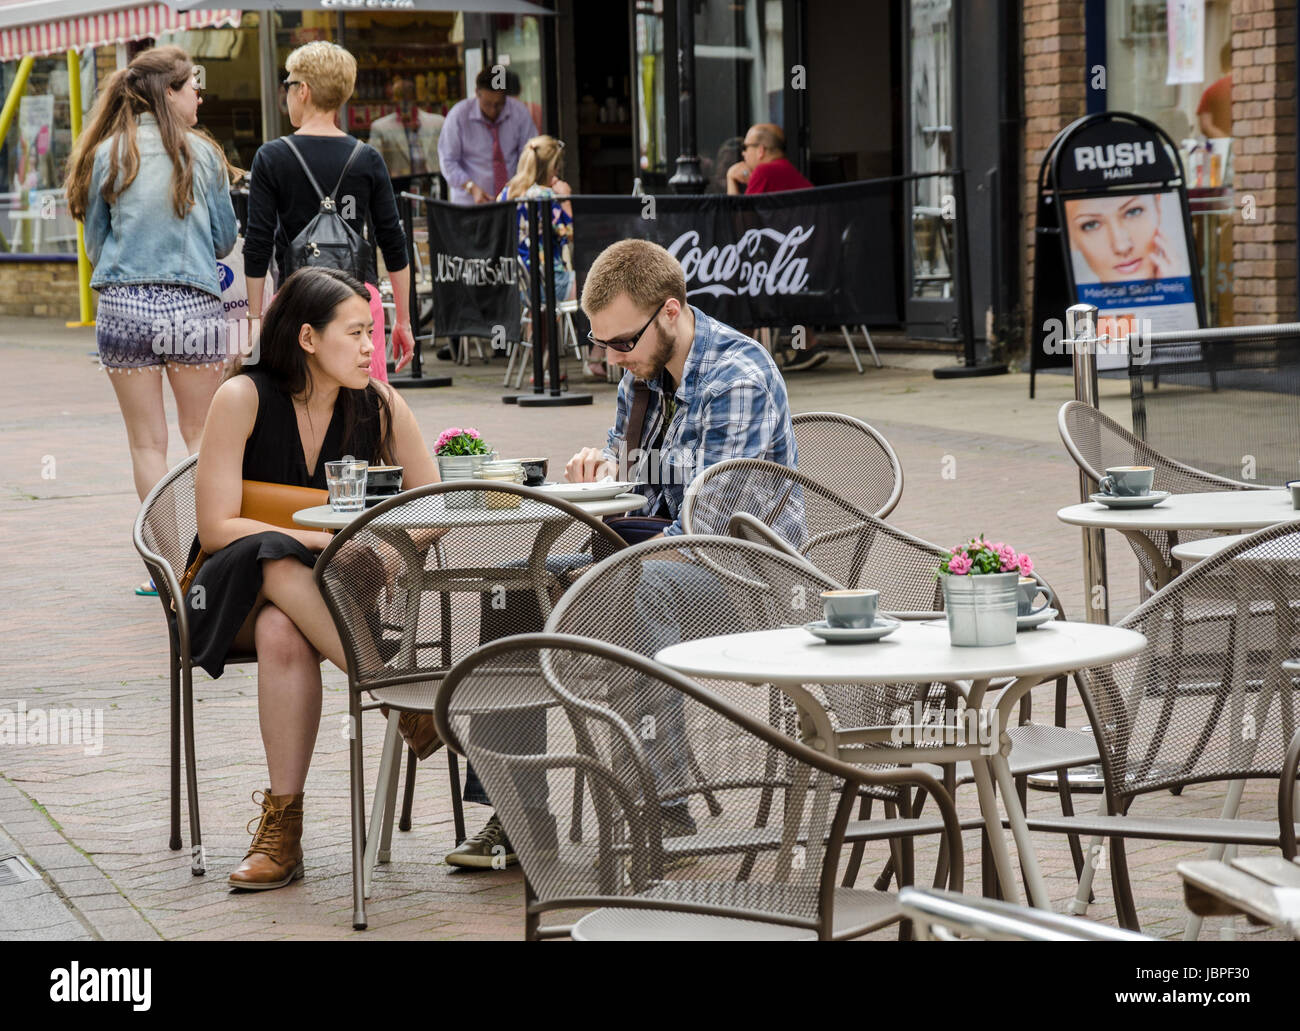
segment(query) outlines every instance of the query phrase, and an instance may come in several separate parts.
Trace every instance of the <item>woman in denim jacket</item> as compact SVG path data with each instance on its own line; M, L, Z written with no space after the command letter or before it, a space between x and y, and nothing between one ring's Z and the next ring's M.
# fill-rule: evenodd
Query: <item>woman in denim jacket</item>
M66 189L72 215L83 222L86 253L95 267L91 286L99 291L95 333L101 365L109 371L126 426L136 489L142 501L167 470L168 429L163 401L162 374L164 368L177 402L179 426L189 453L197 451L210 400L223 375L227 353L227 331L217 259L233 250L237 226L229 192L232 170L215 140L193 127L201 101L193 63L182 48L169 46L146 50L108 80L70 160ZM146 582L136 593L153 594L152 584Z

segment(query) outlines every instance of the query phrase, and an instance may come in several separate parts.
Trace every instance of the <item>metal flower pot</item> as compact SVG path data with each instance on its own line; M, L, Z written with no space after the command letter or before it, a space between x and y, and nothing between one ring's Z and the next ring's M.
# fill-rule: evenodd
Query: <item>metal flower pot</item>
M483 455L453 456L436 455L440 479L444 482L481 479L483 464L495 458L495 452ZM484 505L482 492L470 492L466 491L445 496L447 508L475 508Z
M941 576L945 608L952 646L996 646L1014 644L1017 632L1018 572Z

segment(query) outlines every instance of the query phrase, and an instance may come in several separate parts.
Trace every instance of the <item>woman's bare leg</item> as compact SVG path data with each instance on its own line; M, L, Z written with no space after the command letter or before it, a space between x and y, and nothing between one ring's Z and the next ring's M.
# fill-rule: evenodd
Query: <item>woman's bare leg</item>
M262 595L284 615L316 650L343 671L347 668L340 638L320 592L312 576L312 570L295 557L262 562L263 574Z
M167 471L167 447L168 431L163 403L161 366L152 366L137 370L112 372L108 377L115 391L126 429L133 469L134 483L139 499L143 500Z
M260 608L255 618L254 637L258 658L259 720L270 780L270 793L277 796L303 793L319 727L322 704L322 685L319 654L286 614L272 603Z
M168 380L176 400L179 429L190 454L195 453L198 449L211 400L225 373L224 365L218 364L190 366L173 363L167 366Z

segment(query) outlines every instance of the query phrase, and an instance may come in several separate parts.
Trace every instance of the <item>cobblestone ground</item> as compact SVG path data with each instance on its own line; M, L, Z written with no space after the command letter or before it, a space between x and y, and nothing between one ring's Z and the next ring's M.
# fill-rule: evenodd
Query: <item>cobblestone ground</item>
M29 857L67 907L24 926L0 922L0 937L205 938L508 938L522 935L522 884L516 872L459 873L441 862L453 839L443 753L419 771L413 830L395 835L392 862L378 869L366 933L351 930L346 738L340 731L346 707L346 678L327 671L322 728L306 797L307 878L287 889L254 895L231 895L224 875L245 853L251 792L265 786L253 669L232 668L215 683L196 673L200 784L209 877L191 877L187 853L167 850L167 645L159 603L131 594L143 571L129 539L137 502L131 483L125 432L106 376L93 356L93 332L18 319L0 329L0 429L4 442L0 479L0 608L4 637L0 709L60 706L103 710L103 750L35 743L0 747L0 843ZM1043 376L1037 401L1027 400L1027 376L937 381L927 360L901 357L858 377L843 352L822 369L789 378L793 409L842 411L868 420L892 440L906 471L906 489L892 520L921 537L948 544L985 531L1031 552L1072 613L1082 612L1079 531L1057 522L1054 512L1077 499L1077 475L1056 434L1055 412L1072 391L1068 376ZM502 363L455 369L455 387L406 393L428 441L447 425L476 425L502 454L546 453L555 471L579 445L600 442L612 412L613 386L573 384L596 395L592 407L523 410L500 404ZM1163 937L1179 935L1185 915L1174 863L1202 853L1196 846L1136 842L1128 850L1144 928ZM1216 815L1221 798L1214 789L1198 788L1147 798L1139 810L1177 815ZM1039 836L1040 857L1058 910L1073 893L1073 873L1063 839ZM1112 617L1136 603L1136 566L1122 540L1110 539ZM1248 788L1242 815L1267 819L1272 805L1267 787ZM363 729L372 785L382 728L374 718ZM1092 916L1113 919L1109 878L1101 875ZM978 837L966 838L969 890L979 890ZM1126 401L1119 385L1103 383L1104 408L1122 418ZM1055 795L1031 792L1032 811L1052 812ZM974 792L967 787L958 798L963 815L975 814ZM184 454L173 416L171 459ZM1223 934L1227 921L1209 921L1202 937ZM917 877L933 867L922 850ZM471 829L486 815L469 806ZM1070 722L1083 721L1075 698ZM1241 937L1271 936L1241 927Z

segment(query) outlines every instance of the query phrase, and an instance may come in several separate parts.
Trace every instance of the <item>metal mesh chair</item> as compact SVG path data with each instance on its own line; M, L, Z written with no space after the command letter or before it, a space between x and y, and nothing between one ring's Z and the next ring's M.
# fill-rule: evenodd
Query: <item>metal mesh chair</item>
M368 892L374 860L387 852L395 803L399 745L396 711L432 712L437 687L453 664L486 641L541 629L555 599L593 562L593 547L614 552L626 543L606 525L575 506L532 488L460 480L411 490L370 509L338 534L318 560L314 573L340 635L346 657L353 727L350 756L353 835L354 927L366 926L364 899ZM364 793L360 727L363 693L391 708L368 837L363 821ZM400 618L385 621L381 608L391 589Z
M682 505L682 521L687 533L729 535L733 518L744 512L774 532L799 554L838 583L850 587L891 583L890 598L881 598L883 608L937 610L939 594L931 545L914 546L916 540L880 521L808 473L765 460L743 458L724 461L708 468L689 485ZM863 541L864 528L884 527L881 538Z
M863 786L916 785L939 798L949 863L948 886L959 891L963 883L960 828L952 803L935 780L911 768L874 772L830 759L769 725L765 692L706 688L639 655L603 642L546 633L499 641L478 651L450 671L437 697L438 730L481 771L526 876L525 927L529 940L568 935L581 940L847 939L899 920L896 896L835 887L841 848L854 801ZM691 801L699 789L666 781L658 772L678 743L662 729L628 717L640 709L677 710L711 783L726 789L726 802L717 815L701 818L687 865L681 861L663 803ZM569 911L565 923L541 927L544 912ZM568 818L570 833L560 834L558 815ZM532 722L545 719L540 737Z
M865 422L846 415L828 412L810 412L794 415L791 420L798 453L798 468L858 508L883 518L896 507L903 490L903 471L897 455L885 437Z
M1071 818L1029 819L1031 829L1108 836L1118 912L1123 926L1139 927L1123 849L1125 837L1278 847L1288 859L1296 853L1292 806L1298 749L1287 750L1296 737L1296 694L1300 681L1297 671L1282 666L1297 650L1297 614L1300 610L1300 522L1289 522L1253 534L1177 578L1118 624L1146 635L1149 645L1132 659L1081 672L1080 683L1089 721L1098 737L1105 780L1104 814ZM1228 798L1221 818L1129 816L1130 805L1141 795L1194 783L1229 783ZM1244 779L1280 777L1278 820L1234 820ZM1197 615L1207 604L1232 616L1205 623ZM1092 865L1080 885L1076 906L1085 905Z
M905 915L913 921L918 940L952 941L967 938L983 940L1049 942L1072 941L1154 941L1147 936L1081 919L985 898L979 899L936 889L903 888L899 894L899 902Z
M197 532L194 485L197 454L184 459L158 482L143 503L133 526L133 542L156 586L168 630L170 690L169 754L170 758L170 820L169 849L182 849L180 826L180 783L181 737L183 724L187 798L191 846L191 872L197 876L205 873L197 781L193 704L192 665L188 612L178 584L187 566L188 554ZM244 664L257 661L254 653L232 653L227 660L230 664Z
M606 560L585 574L553 609L546 631L600 639L650 658L663 648L682 641L778 627L822 618L821 592L841 586L795 554L744 541L720 537L685 535L642 542ZM904 884L912 877L910 836L941 831L941 825L919 816L925 797L911 797L906 790L870 788L864 795L858 816L846 833L854 847L844 885L853 885L868 841L891 839L891 870L899 869ZM817 688L817 694L840 728L893 725L899 710L910 711L916 701L931 718L940 719L950 700L945 686L905 684L865 687L853 683ZM718 815L720 803L694 757L688 737L680 758L681 775L699 786L711 814ZM786 698L773 687L766 693L768 724L794 736L797 732ZM883 802L886 821L870 820L874 800ZM731 683L727 690L755 690ZM877 762L873 769L889 768Z
M1068 452L1085 475L1098 482L1110 466L1149 465L1155 469L1153 488L1176 494L1266 489L1263 485L1250 484L1225 478L1178 462L1160 453L1095 408L1080 401L1069 401L1058 412L1058 429ZM1172 564L1171 549L1182 540L1199 539L1210 535L1209 531L1174 531L1146 530L1128 532L1124 534L1136 556L1142 573L1141 596L1144 600L1168 580L1168 570Z

